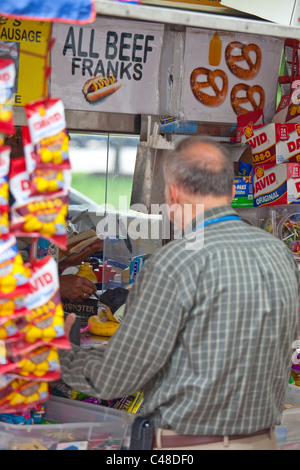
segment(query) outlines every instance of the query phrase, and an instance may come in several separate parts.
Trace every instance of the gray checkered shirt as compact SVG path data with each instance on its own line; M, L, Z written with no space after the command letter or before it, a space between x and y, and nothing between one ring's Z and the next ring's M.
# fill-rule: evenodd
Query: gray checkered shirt
M280 423L287 388L292 352L292 343L297 336L299 304L299 280L298 269L288 248L279 240L267 232L238 220L229 220L205 226L204 246L197 250L188 249L184 238L167 244L148 259L138 275L128 298L124 321L102 352L98 349L86 350L74 346L72 351L60 351L62 379L76 389L104 399L120 398L141 389L144 393L144 414L152 416L156 427L170 428L182 434L221 435L251 433ZM226 206L207 210L205 214L206 220L237 213L231 208Z

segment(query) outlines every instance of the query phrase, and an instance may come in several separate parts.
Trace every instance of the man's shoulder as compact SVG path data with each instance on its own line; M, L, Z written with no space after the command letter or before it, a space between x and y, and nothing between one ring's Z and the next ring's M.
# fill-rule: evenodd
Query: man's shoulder
M147 261L152 268L160 269L158 270L167 274L171 272L173 277L179 274L184 274L184 270L189 270L193 265L195 269L195 260L198 260L196 264L200 266L205 254L206 249L201 249L201 256L195 256L195 250L192 250L186 238L181 238L183 239L172 240L153 253ZM199 250L197 250L198 254Z

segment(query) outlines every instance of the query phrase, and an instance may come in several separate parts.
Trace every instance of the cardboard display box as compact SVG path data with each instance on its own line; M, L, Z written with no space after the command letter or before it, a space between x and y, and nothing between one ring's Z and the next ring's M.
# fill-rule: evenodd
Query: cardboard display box
M270 164L274 165L285 162L300 162L300 123L271 123L263 126L255 126L247 125L241 132L241 139L243 144L247 144L252 148L253 164L255 166L263 164Z
M249 176L234 176L235 195L231 203L231 207L251 207L254 205L253 198L253 189L252 174Z
M300 163L282 163L277 165L263 165L254 167L254 175L253 179L254 189L254 207L269 205L296 204L300 203Z
M252 161L252 154L250 146L237 146L229 148L233 158L234 162L234 171L235 175L234 177L235 195L231 203L231 207L237 208L238 207L253 207L253 184ZM246 170L243 173L243 167Z

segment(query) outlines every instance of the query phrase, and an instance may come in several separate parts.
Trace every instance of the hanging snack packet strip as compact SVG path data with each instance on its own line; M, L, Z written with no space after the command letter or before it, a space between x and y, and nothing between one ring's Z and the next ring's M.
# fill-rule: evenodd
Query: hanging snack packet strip
M71 173L70 168L65 169L63 168L57 168L58 165L45 163L41 163L37 169L36 158L31 140L28 126L23 126L22 129L24 152L27 172L29 177L30 195L32 196L45 194L44 195L52 194L61 191L69 191L71 184Z
M30 408L48 400L49 396L49 387L47 382L28 381L26 380L15 378L5 387L0 390L0 412L12 413L18 411Z
M0 340L18 339L20 335L18 329L17 325L15 320L11 319L9 320L8 320L0 326Z
M59 360L58 349L47 345L43 345L35 349L19 360L20 361L12 362L8 357L5 364L0 365L0 374L10 374L15 378L21 378L32 381L38 381L42 380L47 382L59 380L61 373Z
M6 298L0 298L0 327L8 321L14 319L24 316L29 314L29 311L25 305L25 299L23 295L18 297Z
M10 231L17 236L30 236L37 239L41 236L48 239L59 246L61 249L65 250L67 242L67 222L66 220L68 208L68 191L62 191L46 196L30 196L30 185L24 156L12 160L11 163L9 177L9 189L11 193L13 201L10 207Z
M0 240L0 299L4 299L21 296L27 294L32 290L29 282L31 274L30 266L24 264L21 254L18 251L16 240L14 236L10 236L7 240Z
M57 292L54 297L43 305L31 310L31 313L24 318L21 318L18 324L22 338L27 342L30 343L42 342L49 343L56 338L59 338L65 336L64 329L64 314L62 306L60 302L60 298Z
M35 167L44 169L48 167L50 169L71 169L69 157L68 146L69 137L66 130L66 123L63 102L59 99L51 99L47 100L41 100L30 103L24 107L27 118L30 136L31 141L36 162Z
M10 146L0 146L0 237L9 233L9 189L8 176L9 172L10 150Z
M61 302L59 288L59 281L56 263L52 257L48 256L38 260L34 260L32 264L32 276L30 281L32 292L26 296L26 306L30 313L16 320L20 337L16 340L10 340L6 345L9 358L14 362L18 361L26 354L41 346L46 345L63 349L70 349L70 342L64 330L64 314Z
M14 94L15 74L16 76L15 64L13 59L8 59L0 58L0 132L7 134L13 135L15 131L14 129L13 114Z

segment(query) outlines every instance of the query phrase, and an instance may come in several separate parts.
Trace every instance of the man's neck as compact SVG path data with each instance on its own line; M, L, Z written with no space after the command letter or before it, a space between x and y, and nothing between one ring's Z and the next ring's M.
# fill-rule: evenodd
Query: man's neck
M192 222L193 218L194 219L207 210L215 207L226 206L230 206L230 198L224 196L220 197L205 196L200 200L199 198L187 197L183 203L181 204L183 212L185 215L183 222L183 229ZM185 210L185 205L189 206L189 210Z

